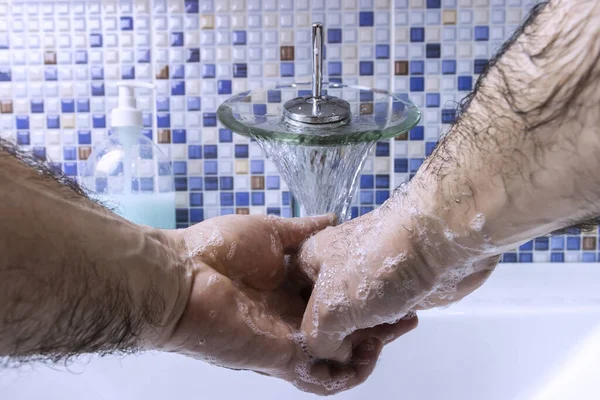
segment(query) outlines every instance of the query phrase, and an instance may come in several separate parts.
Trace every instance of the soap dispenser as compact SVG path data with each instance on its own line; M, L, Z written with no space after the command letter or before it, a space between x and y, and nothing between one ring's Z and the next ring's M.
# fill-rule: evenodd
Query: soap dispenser
M111 131L108 137L93 147L91 154L80 169L79 178L81 184L93 197L123 217L135 223L165 229L175 229L175 199L174 182L170 159L159 147L143 134L143 123L142 112L137 107L134 88L154 89L152 84L140 82L118 82L118 107L111 111Z

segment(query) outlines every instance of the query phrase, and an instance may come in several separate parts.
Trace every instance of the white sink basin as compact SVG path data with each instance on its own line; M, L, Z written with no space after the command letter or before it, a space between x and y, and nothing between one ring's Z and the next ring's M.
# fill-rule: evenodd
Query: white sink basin
M600 399L600 273L600 264L543 264L515 265L503 264L478 292L462 302L447 309L420 313L420 327L386 348L375 372L365 385L335 397L340 399L449 400L505 400ZM0 372L0 398L13 400L130 399L160 400L169 399L242 399L246 400L283 399L289 400L315 398L283 382L246 372L235 372L214 367L180 356L165 354L146 354L118 359L113 357L77 362L67 367L38 365Z

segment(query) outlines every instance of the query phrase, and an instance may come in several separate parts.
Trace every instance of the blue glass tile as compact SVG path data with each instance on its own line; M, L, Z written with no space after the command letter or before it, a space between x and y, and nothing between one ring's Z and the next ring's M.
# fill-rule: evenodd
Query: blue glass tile
M456 72L456 60L443 60L442 63L442 74L455 74Z
M566 228L565 231L568 235L577 235L581 234L581 230L580 228L572 227L568 227L570 228Z
M472 76L458 76L458 90L463 91L471 91L472 89Z
M185 12L189 14L198 14L199 12L199 0L185 0Z
M232 41L233 45L246 45L247 41L246 36L247 38L246 31L233 31L233 39Z
M292 62L282 62L280 67L281 77L293 77L295 74L294 67L294 63Z
M176 209L176 222L178 223L187 222L188 220L188 209Z
M205 64L202 68L202 77L205 78L213 78L218 75L217 74L217 68L215 64Z
M389 156L390 150L390 143L388 142L379 142L377 143L376 144L376 156Z
M489 40L489 27L487 26L475 26L474 31L474 39L477 41L485 41Z
M129 16L121 16L120 19L120 26L121 30L126 31L134 30L133 29L133 18Z
M70 176L77 176L77 170L78 170L76 162L66 162L64 163L63 164L63 171L65 175Z
M281 209L278 207L267 207L267 211L266 209L268 215L272 215L281 216Z
M175 163L171 164L171 162L165 161L158 161L158 172L159 176L168 176L172 173L178 175L186 175L187 165L186 161L178 161L177 168L179 168L177 174L175 168ZM183 173L181 169L183 165Z
M216 127L217 123L217 120L216 113L204 113L203 116L203 126L206 127Z
M83 50L77 50L75 53L74 59L76 64L87 64L88 59L87 55L87 51Z
M189 194L190 206L195 207L202 207L203 205L203 193L199 192L193 192Z
M83 145L87 145L91 144L91 131L87 130L82 130L78 131L78 144Z
M390 46L387 44L377 44L375 50L375 54L377 59L389 59L390 57Z
M270 103L281 103L281 91L279 90L269 90L267 93L267 101Z
M429 107L439 107L440 105L440 94L438 93L427 93L426 96L426 106Z
M533 241L528 241L520 246L519 249L521 251L529 251L533 250Z
M426 46L426 58L440 58L441 56L441 45L438 43L427 43Z
M77 112L89 112L90 109L89 104L89 99L78 99L77 102Z
M551 252L550 262L556 262L560 263L564 262L564 253L560 252L553 252L552 254Z
M529 263L533 262L533 258L532 253L519 253L519 262L522 263Z
M219 80L217 84L218 89L218 93L219 95L230 94L232 93L232 84L231 80Z
M192 223L196 223L201 222L204 220L204 213L202 208L191 208L189 214L190 212L190 220Z
M204 181L205 190L210 191L214 190L218 190L218 178L216 177L205 177L205 183Z
M205 160L204 163L204 173L208 175L217 175L218 173L218 165L217 161L209 160Z
M359 198L360 204L373 204L374 200L374 195L373 191L369 190L361 190L359 194Z
M456 110L454 109L442 109L442 123L446 124L450 124L455 122L456 118Z
M379 190L375 192L375 204L380 205L384 203L389 197L389 191L387 190Z
M187 178L185 177L175 177L174 180L175 191L187 191L188 189L187 182Z
M94 114L92 118L93 128L106 128L106 116L103 114Z
M219 142L226 143L231 143L233 138L232 135L232 131L228 129L222 129L219 129Z
M370 90L360 90L359 95L360 102L373 102L374 100L374 92Z
M29 145L30 143L30 135L28 131L19 131L21 132L17 132L17 144L22 145Z
M424 126L415 126L410 132L409 134L410 140L424 140Z
M360 215L364 215L369 213L373 211L374 209L375 208L371 206L369 207L360 207Z
M46 67L44 71L45 80L48 81L56 81L58 78L58 71L56 67Z
M408 159L404 158L398 158L394 159L394 172L397 173L404 173L408 172Z
M104 83L98 82L92 82L91 85L91 90L92 96L104 96L105 94L104 87Z
M92 65L90 68L90 75L92 80L102 80L104 79L103 68L102 66Z
M373 26L374 24L374 12L370 11L361 11L359 14L359 26Z
M275 175L273 176L267 176L266 179L266 188L270 190L276 190L280 189L280 177Z
M517 254L515 253L504 253L502 257L502 261L508 263L516 263L517 261Z
M143 113L142 117L143 125L146 128L152 128L153 124L152 123L152 114L148 113ZM142 133L146 132L147 137L151 140L152 140L152 130L150 129L146 129L142 131Z
M410 41L413 42L424 42L425 36L425 29L422 27L412 27L410 30Z
M369 76L373 75L374 71L374 62L372 61L360 61L359 66L360 75L363 76Z
M579 237L567 237L567 250L580 250L581 246L581 238Z
M245 63L234 63L233 66L233 76L236 78L246 78L247 76L247 64Z
M190 111L200 111L201 107L201 98L199 97L187 97L187 110Z
M417 172L417 171L423 162L425 160L422 158L411 158L410 161L410 172Z
M488 60L484 59L475 59L474 62L474 73L477 74L482 74L487 66Z
M185 69L184 65L180 64L176 65L172 65L171 68L171 79L184 79L185 75Z
M235 158L248 158L249 154L249 149L248 145L244 144L236 144L235 147Z
M351 218L357 218L359 215L359 211L358 207L357 207L353 206L355 207L351 207Z
M173 129L172 132L172 143L185 143L187 142L186 135L186 130L184 129Z
M291 201L291 197L290 192L282 192L282 205L290 205Z
M185 161L175 161L172 163L172 170L174 175L187 175L187 162ZM162 162L166 165L164 165L165 172L168 172L169 168L171 165L169 162Z
M420 92L424 91L424 78L422 77L411 77L410 80L410 91L413 92Z
M342 74L342 63L338 61L332 61L328 62L328 75L331 76L341 76Z
M185 95L185 81L181 80L182 81L171 81L171 95Z
M151 59L151 53L149 49L141 49L137 50L137 62L140 63L150 63Z
M71 113L75 112L75 103L74 99L62 99L61 102L61 109L62 113ZM43 111L43 102L42 104L42 113Z
M43 113L44 111L44 104L43 100L32 100L30 101L31 113Z
M341 43L342 39L342 33L341 29L337 28L330 28L328 29L327 30L327 35L328 43Z
M157 113L157 127L160 128L170 128L170 114L168 113Z
M90 34L90 47L102 47L103 43L102 39L102 35L98 33L94 33Z
M360 188L363 189L370 189L374 188L374 175L361 175L360 178Z
M221 190L233 190L234 179L230 176L222 176L224 177L220 177L220 182Z
M265 203L265 193L262 191L253 191L251 197L252 195L252 205L255 206L263 206Z
M63 159L66 160L76 160L77 158L77 149L74 147L69 146L65 146L64 148L63 146Z
M221 208L220 213L221 216L226 215L230 215L235 214L235 212L233 208Z
M223 206L233 206L234 204L234 196L232 192L221 192L220 195L220 205Z
M174 47L179 47L183 46L184 42L184 39L183 32L171 32L171 46Z
M20 130L24 130L29 129L29 116L16 116L16 129Z
M153 139L152 129L142 129L141 132L142 135L152 141ZM145 114L148 115L151 120L151 115L149 114ZM145 126L147 126L146 124L146 122L144 122L144 127ZM146 120L145 116L144 118L144 121ZM152 124L148 125L148 126L152 126L150 125Z
M550 248L553 250L563 250L565 245L565 241L563 236L555 236L557 237L552 237L550 241Z
M60 120L58 115L48 115L47 118L47 128L50 129L59 129L60 127Z
M248 192L236 192L235 195L235 202L236 206L245 207L245 206L249 206L250 202L250 193Z
M251 174L264 174L264 160L251 160L250 163L250 170Z
M167 112L170 111L170 104L169 97L157 97L156 102L156 107L157 111L161 112L163 111Z
M186 62L190 63L194 62L195 63L200 62L200 49L198 48L188 48L186 51Z
M203 178L201 177L189 177L188 181L189 189L190 190L202 190L203 188ZM217 179L215 178L208 178L211 179Z
M134 66L129 65L126 65L122 66L122 79L127 80L135 79L135 70Z
M410 74L413 75L423 75L424 73L424 61L420 60L414 60L410 61Z
M32 150L33 155L38 159L44 161L46 161L46 148L44 147L34 147Z
M388 175L376 175L375 178L375 187L380 189L383 188L389 188L390 186L390 176Z
M597 261L595 253L588 252L584 252L582 255L582 262L595 262Z
M0 82L4 82L11 81L11 71L10 67L0 67Z
M284 218L289 218L293 217L292 213L292 209L289 207L284 207L286 208L282 208L282 212L281 216Z
M548 237L539 237L541 238L536 238L534 241L534 246L535 250L548 250L549 248L549 241Z
M436 142L426 142L425 145L426 156L428 156L432 154L437 144Z
M217 145L205 145L204 148L204 158L209 159L214 159L218 158L218 149Z
M437 9L441 8L441 0L427 0L426 7L427 5L427 8Z

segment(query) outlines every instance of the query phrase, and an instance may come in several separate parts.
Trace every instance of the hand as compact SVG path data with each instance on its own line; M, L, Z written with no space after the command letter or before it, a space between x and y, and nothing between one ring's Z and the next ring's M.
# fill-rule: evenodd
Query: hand
M402 318L410 318L412 311L444 305L457 301L480 286L487 278L498 261L498 256L479 258L481 252L468 246L476 241L478 234L471 229L469 240L462 240L469 235L469 229L453 231L435 215L422 213L402 192L378 210L335 227L328 228L316 234L305 243L299 254L299 267L315 285L302 324L302 330L306 335L308 346L314 356L344 362L351 358L354 337L366 331L372 331L383 324L394 324Z
M182 231L175 241L185 254L190 254L192 287L187 306L180 320L163 349L180 353L228 368L249 370L287 380L304 390L321 394L333 393L359 384L371 373L380 350L379 343L366 341L353 351L354 364L345 366L316 362L307 352L303 336L299 330L306 303L300 296L280 289L286 278L286 255L294 254L305 239L333 222L330 216L298 219L288 219L259 216L228 216L211 219Z

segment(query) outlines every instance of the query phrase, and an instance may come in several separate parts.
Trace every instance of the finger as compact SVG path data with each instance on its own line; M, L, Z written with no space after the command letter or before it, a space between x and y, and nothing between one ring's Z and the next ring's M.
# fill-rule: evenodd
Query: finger
M384 324L374 327L360 330L355 332L346 339L355 344L360 343L370 338L375 338L386 344L411 331L417 327L418 323L418 319L415 313L409 313L407 316L392 324Z
M313 234L335 223L336 218L335 214L324 214L326 215L298 218L272 218L271 222L278 234L285 253L289 253L297 250L304 241Z

